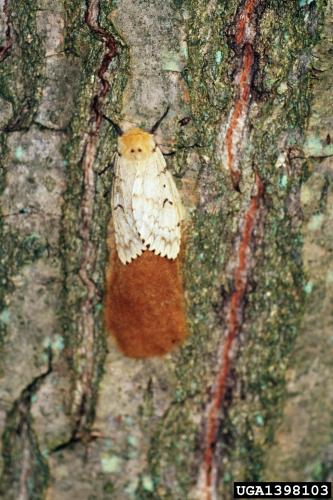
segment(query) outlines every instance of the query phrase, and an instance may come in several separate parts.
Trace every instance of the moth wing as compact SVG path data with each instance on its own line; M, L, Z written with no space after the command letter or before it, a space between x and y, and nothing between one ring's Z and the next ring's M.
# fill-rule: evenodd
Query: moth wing
M125 264L130 262L142 253L143 249L143 245L136 230L135 222L132 211L131 195L135 176L133 169L129 169L127 163L120 157L116 153L115 160L115 176L112 191L111 204L112 202L112 213L115 232L116 247L120 261Z
M166 168L166 162L160 150L157 147L156 150L137 173L133 186L133 196L132 200L133 214L135 221L137 230L144 243L151 251L171 259L176 258L179 252L181 235L180 224L183 219L183 209L179 193L171 174Z

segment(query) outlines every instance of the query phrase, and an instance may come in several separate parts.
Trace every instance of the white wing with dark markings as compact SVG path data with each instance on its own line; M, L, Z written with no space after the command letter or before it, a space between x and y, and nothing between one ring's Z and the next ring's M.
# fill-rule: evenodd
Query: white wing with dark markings
M115 175L112 192L112 206L116 245L119 258L123 264L129 263L133 259L140 255L144 248L141 240L136 229L135 223L132 211L132 189L135 176L135 172L128 168L126 161L122 161L122 158L115 154Z
M181 235L180 225L183 218L183 210L179 194L171 174L167 170L165 160L160 150L156 146L156 149L145 163L143 171L138 170L136 176L133 186L133 196L132 200L133 214L137 230L141 238L149 248L152 251L159 255L172 259L176 258L179 252Z
M143 161L129 161L116 154L115 163L115 176L112 193L112 204L116 243L119 258L123 264L129 263L147 249L158 255L172 259L176 258L179 252L181 237L181 222L185 216L179 194L171 173L167 171L165 159L157 146L149 158Z

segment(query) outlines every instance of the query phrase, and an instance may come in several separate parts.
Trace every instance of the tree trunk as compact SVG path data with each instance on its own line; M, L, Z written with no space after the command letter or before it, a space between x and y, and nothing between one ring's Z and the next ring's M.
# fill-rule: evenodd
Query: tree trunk
M333 462L331 427L333 370L329 353L332 346L333 251L332 110L332 0L229 0L119 0L115 2L104 0L0 0L1 252L0 284L1 374L0 419L2 429L0 493L5 500L140 499L232 499L234 480L332 480ZM171 110L159 136L165 152L176 152L168 160L187 208L186 253L183 265L190 335L183 347L164 357L138 361L124 357L107 336L103 324L104 276L109 255L106 243L110 213L111 159L117 140L103 113L126 127L136 125L148 129L170 104Z

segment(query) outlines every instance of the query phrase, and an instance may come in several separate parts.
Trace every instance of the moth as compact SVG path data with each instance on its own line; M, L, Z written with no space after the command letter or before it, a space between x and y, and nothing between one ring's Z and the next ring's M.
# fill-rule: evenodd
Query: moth
M114 160L115 175L112 190L111 200L117 253L122 264L128 264L147 250L153 252L157 255L171 259L175 259L179 253L181 238L181 223L184 218L184 211L179 193L172 175L167 169L165 158L155 141L154 134L169 110L169 107L149 132L139 128L134 128L125 132L109 118L104 117L113 124L118 136L118 145Z

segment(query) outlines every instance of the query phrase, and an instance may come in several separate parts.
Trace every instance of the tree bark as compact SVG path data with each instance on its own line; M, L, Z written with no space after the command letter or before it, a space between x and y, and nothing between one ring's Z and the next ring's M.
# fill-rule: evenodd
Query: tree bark
M119 0L115 2L104 0L0 0L0 232L1 434L1 499L197 499L233 499L233 481L332 480L333 451L331 437L332 392L330 388L333 372L329 352L332 346L333 218L332 143L332 0L229 0ZM125 127L137 125L148 130L170 103L171 109L158 138L165 152L175 151L167 163L176 178L187 210L186 253L183 265L190 335L183 347L162 358L135 360L124 357L106 335L103 323L104 276L109 255L106 243L110 215L111 160L117 139L102 115L106 114Z

